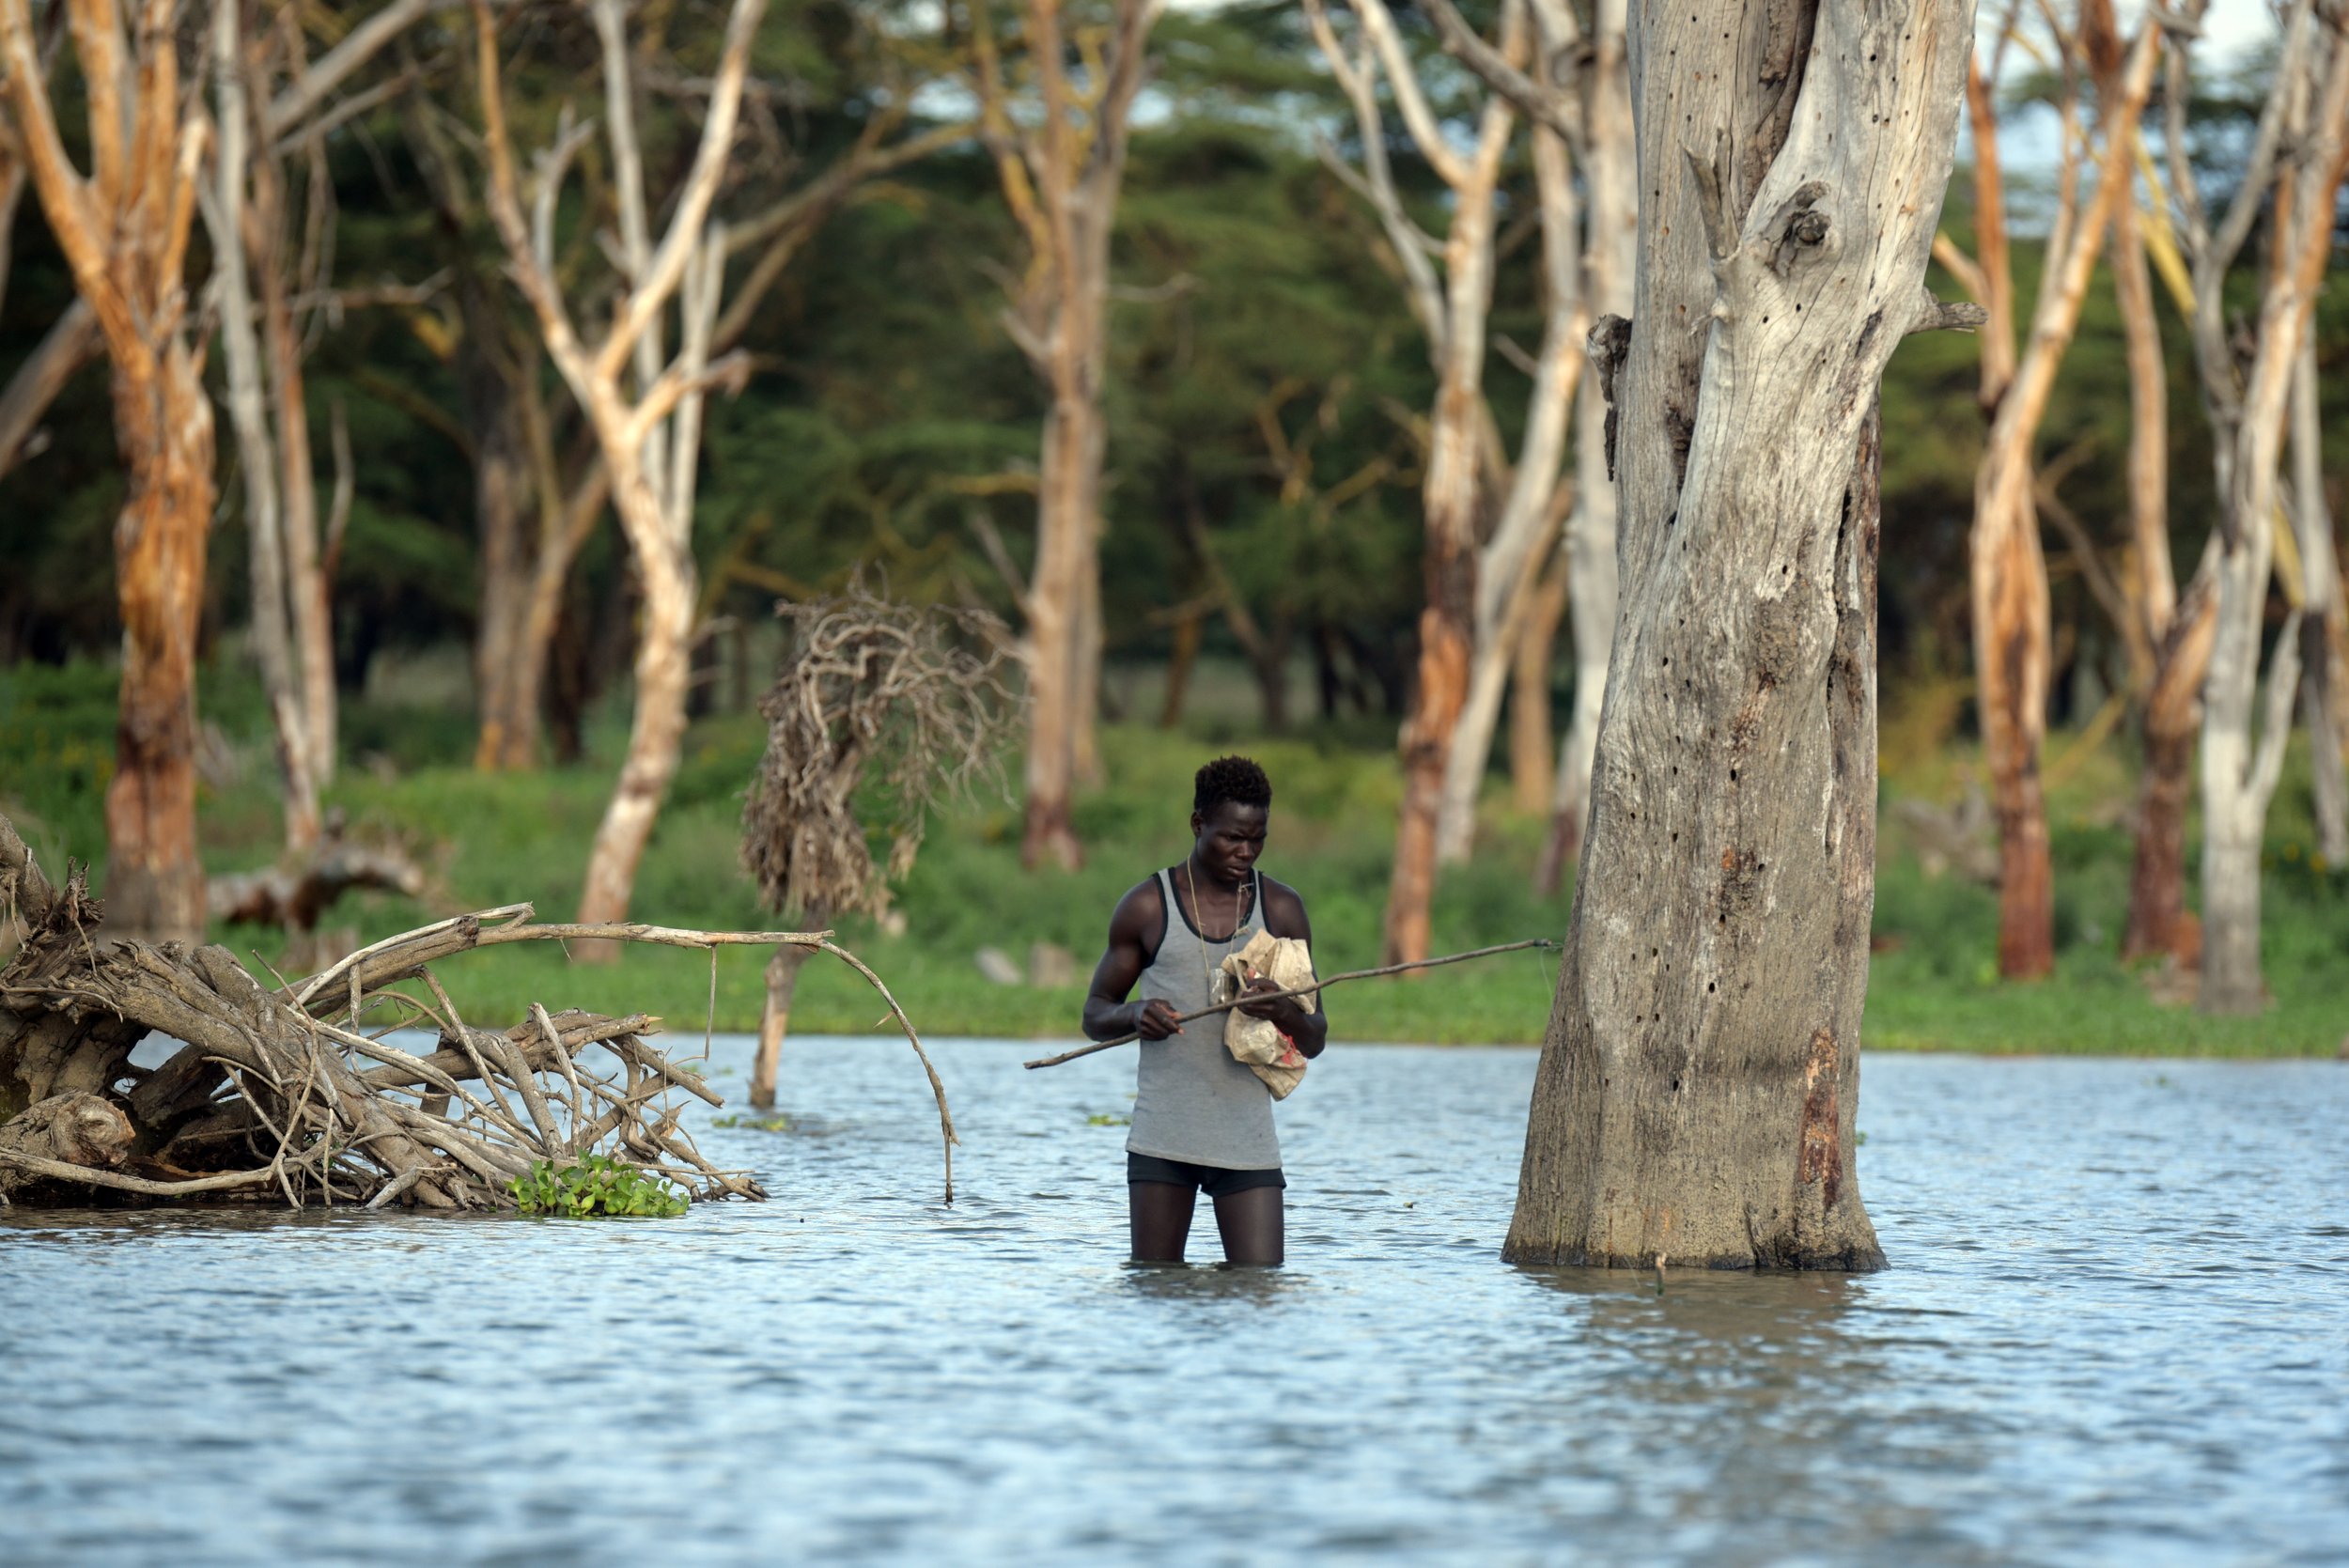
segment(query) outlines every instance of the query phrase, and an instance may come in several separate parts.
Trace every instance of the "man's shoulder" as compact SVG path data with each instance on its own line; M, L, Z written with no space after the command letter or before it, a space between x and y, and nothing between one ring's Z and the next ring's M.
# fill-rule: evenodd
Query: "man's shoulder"
M1112 920L1120 922L1133 920L1154 922L1163 917L1164 902L1159 877L1155 873L1126 891L1119 900Z
M1301 894L1294 888L1274 878L1261 875L1266 925L1276 935L1300 934L1309 928L1305 916L1305 904Z

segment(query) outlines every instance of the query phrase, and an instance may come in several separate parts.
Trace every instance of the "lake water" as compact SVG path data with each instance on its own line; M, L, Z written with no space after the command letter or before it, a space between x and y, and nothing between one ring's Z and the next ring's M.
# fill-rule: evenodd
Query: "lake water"
M1117 1053L1025 1074L1031 1046L954 1041L936 1048L964 1135L956 1204L940 1207L935 1122L910 1053L879 1040L794 1042L785 1072L792 1130L705 1129L704 1150L761 1171L772 1203L700 1206L680 1221L599 1224L401 1217L54 1213L0 1221L0 1557L7 1563L894 1561L1217 1564L1293 1560L1742 1564L2339 1563L2349 1560L2349 1064L1870 1057L1860 1111L1862 1188L1893 1269L1856 1280L1533 1272L1501 1265L1534 1053L1509 1049L1335 1048L1280 1112L1291 1176L1289 1267L1278 1272L1126 1267L1122 1141L1132 1063ZM748 1043L718 1043L719 1087L739 1088ZM1219 1255L1204 1204L1191 1256Z

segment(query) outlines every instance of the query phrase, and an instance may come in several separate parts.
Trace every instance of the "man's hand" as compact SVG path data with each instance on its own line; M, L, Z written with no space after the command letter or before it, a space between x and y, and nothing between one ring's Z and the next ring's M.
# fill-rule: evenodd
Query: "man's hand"
M1285 1032L1293 1033L1303 1011L1299 1001L1292 996L1276 996L1268 1001L1243 1001L1237 1009L1250 1017L1272 1021ZM1244 998L1280 992L1283 988L1267 976L1256 976L1250 980L1239 994Z
M1172 1004L1162 999L1154 998L1135 1005L1132 1031L1147 1041L1159 1041L1184 1032L1179 1022L1179 1015Z

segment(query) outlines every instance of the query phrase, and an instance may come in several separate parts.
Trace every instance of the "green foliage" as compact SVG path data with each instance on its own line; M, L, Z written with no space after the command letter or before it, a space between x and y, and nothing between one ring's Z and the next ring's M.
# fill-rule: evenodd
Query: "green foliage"
M528 1174L515 1179L509 1186L524 1215L575 1219L632 1218L670 1218L685 1214L690 1204L685 1194L654 1173L599 1156L589 1156L578 1162L558 1167L546 1160L535 1161Z

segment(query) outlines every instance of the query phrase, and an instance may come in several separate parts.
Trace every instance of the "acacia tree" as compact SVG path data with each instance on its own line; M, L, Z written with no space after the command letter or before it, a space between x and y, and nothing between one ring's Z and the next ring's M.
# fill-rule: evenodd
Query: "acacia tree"
M530 769L538 763L550 659L572 570L610 502L610 484L594 427L574 399L548 396L541 380L543 351L536 323L515 323L472 241L483 206L462 156L431 102L412 94L401 102L403 126L447 242L451 281L441 320L428 336L451 365L461 388L473 475L480 586L474 649L478 722L474 766L484 771ZM872 70L872 102L852 143L805 179L800 156L773 142L783 129L767 124L759 147L736 152L728 177L770 192L770 200L722 231L725 263L736 275L710 332L709 353L723 356L740 344L765 301L823 225L863 195L878 179L970 134L965 125L910 129L922 80L904 70L899 54L886 50ZM642 17L632 80L668 94L698 99L708 86L677 68L650 69L662 51L661 29L677 27L678 13L654 10ZM620 199L605 170L582 172L588 210L613 213ZM582 225L557 258L557 272L576 271L595 250L593 225ZM746 77L745 98L781 98L787 89Z
M724 235L709 218L732 143L751 44L765 0L735 0L696 152L657 249L652 242L634 120L635 87L620 0L595 0L606 91L606 130L620 212L620 264L629 287L616 294L601 342L586 344L574 328L553 261L555 208L566 167L593 128L568 122L537 163L531 215L526 220L505 114L494 26L488 6L476 0L474 11L490 211L518 285L538 320L548 352L593 427L644 598L635 661L635 700L627 755L590 854L580 908L583 923L623 920L639 863L677 762L685 722L696 575L691 537L703 395L712 383L739 377L747 367L737 356L713 365L709 351L724 279ZM672 359L661 350L660 320L680 293L680 349Z
M1062 0L1026 0L1024 57L1033 80L1033 112L1016 116L993 22L983 0L973 0L968 20L980 132L1027 252L1025 263L1008 285L1003 325L1050 396L1037 479L1037 536L1034 570L1025 583L1012 582L1025 619L1023 648L1029 692L1022 859L1031 867L1047 861L1073 870L1083 859L1069 815L1077 778L1092 765L1101 644L1099 551L1106 427L1102 403L1108 348L1109 244L1127 159L1133 104L1146 75L1146 49L1161 0L1115 0L1106 28L1066 28ZM1072 49L1081 62L1081 76L1068 70Z
M2032 474L2035 440L2116 206L2129 201L2129 159L2157 58L2159 29L2143 24L2124 64L2108 74L2098 101L2101 154L2092 193L2082 206L2077 175L2090 151L2078 132L2072 80L2067 74L2061 108L2064 134L2058 201L2029 333L2018 357L2015 340L2016 301L2008 250L1995 98L2004 52L2018 25L2019 0L2005 14L1985 66L1978 57L1968 63L1966 94L1973 126L1977 257L1967 258L1945 238L1936 251L1988 313L1983 349L1981 400L1991 420L1976 478L1975 517L1969 546L1977 699L2000 845L1999 974L2012 980L2043 977L2053 970L2053 884L2040 756L2045 736L2050 642L2049 600ZM2080 58L2080 48L2049 16L2055 49L2067 67Z
M2332 242L2336 198L2349 163L2349 14L2297 0L2285 15L2279 61L2243 179L2223 218L2213 228L2184 145L2187 74L2185 41L2203 14L2205 0L2193 0L2169 76L2169 158L2192 267L2194 347L2203 404L2212 424L2219 513L2216 625L2204 693L2201 742L2203 943L2200 1006L2208 1013L2256 1012L2264 1002L2260 962L2260 850L2266 811L2279 780L2299 671L2301 609L2293 607L2275 644L2264 693L2261 690L2261 644L2275 554L2279 468L2294 373ZM2244 364L2222 314L2222 284L2264 206L2267 214L2268 263Z
M1593 805L1560 981L1533 1094L1517 1210L1503 1255L1518 1263L1865 1268L1883 1261L1855 1182L1852 1131L1873 900L1875 783L1876 395L1885 363L1906 332L1981 318L1937 304L1923 290L1924 268L1950 169L1973 8L1964 0L1840 0L1717 8L1711 13L1644 0L1632 12L1629 44L1642 204L1633 318L1613 376L1623 592L1595 768Z
M1550 811L1551 828L1533 876L1537 892L1555 893L1565 863L1579 853L1617 604L1615 493L1607 456L1608 395L1597 376L1582 376L1576 400L1575 464L1578 476L1565 526L1563 574L1534 587L1518 647L1512 757L1522 806ZM1447 49L1533 121L1563 138L1580 172L1583 223L1575 291L1579 327L1605 317L1629 318L1638 208L1626 49L1626 0L1595 0L1585 20L1560 0L1536 0L1537 64L1521 72L1471 31L1447 0L1431 0ZM1535 769L1525 758L1548 725L1548 659L1555 623L1571 608L1575 663L1575 706L1546 789L1529 789ZM1446 823L1464 821L1462 759L1472 750L1480 772L1485 742L1463 726L1447 780Z
M1359 173L1330 153L1324 161L1374 206L1404 276L1412 313L1426 338L1438 385L1427 424L1423 571L1426 601L1420 616L1417 681L1400 739L1405 783L1384 929L1387 963L1425 957L1450 756L1470 693L1478 643L1481 578L1495 585L1486 642L1505 676L1507 651L1498 626L1510 584L1532 553L1547 511L1548 489L1537 505L1523 505L1482 545L1495 559L1480 561L1488 411L1482 388L1492 291L1495 195L1517 116L1506 97L1490 93L1477 116L1474 140L1463 151L1448 141L1383 0L1354 0L1356 48L1346 49L1320 6L1308 0L1307 14L1323 54L1354 108L1363 168ZM1382 75L1418 152L1450 192L1449 224L1441 243L1425 235L1405 211L1389 163L1377 87ZM1553 486L1563 447L1565 376L1572 360L1554 277L1545 350L1552 356L1548 387L1538 386L1520 473L1531 467ZM1501 16L1501 54L1520 68L1529 40L1524 0L1507 0ZM1551 184L1542 197L1545 232L1554 229L1572 194L1553 138Z
M213 419L201 380L201 356L190 336L184 264L210 135L199 91L182 90L181 8L172 0L144 0L128 23L112 0L67 0L68 24L88 106L89 175L75 168L64 144L26 0L0 0L0 55L18 139L46 221L94 318L110 364L117 443L126 471L126 494L115 531L117 600L124 629L115 774L106 790L109 916L119 929L186 939L203 930L205 885L194 845L194 661L213 489Z

